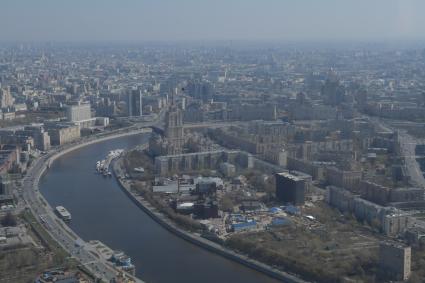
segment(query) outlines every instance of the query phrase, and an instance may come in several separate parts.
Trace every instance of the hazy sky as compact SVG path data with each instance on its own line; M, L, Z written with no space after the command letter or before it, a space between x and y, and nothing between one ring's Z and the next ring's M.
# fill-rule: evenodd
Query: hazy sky
M416 39L425 39L425 0L0 0L0 41L88 41L122 40L129 41L173 40L275 40L282 41L289 40L348 39L376 40L397 38Z

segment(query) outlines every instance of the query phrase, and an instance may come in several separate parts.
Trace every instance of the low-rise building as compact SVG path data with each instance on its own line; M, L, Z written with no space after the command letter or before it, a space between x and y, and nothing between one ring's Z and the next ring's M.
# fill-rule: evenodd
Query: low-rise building
M257 228L257 222L255 221L246 221L248 222L244 222L231 224L231 230L235 232L239 232L244 231L255 229Z

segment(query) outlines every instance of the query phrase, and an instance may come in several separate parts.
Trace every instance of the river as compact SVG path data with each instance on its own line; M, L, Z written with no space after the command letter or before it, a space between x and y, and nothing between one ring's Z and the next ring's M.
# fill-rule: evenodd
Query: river
M263 282L279 282L274 279L198 247L185 241L171 233L155 222L132 202L121 190L115 178L105 178L95 173L95 162L104 158L110 150L120 148L128 149L146 141L149 136L145 134L122 137L90 145L76 150L66 154L57 159L40 181L40 191L53 208L58 205L64 205L72 214L72 221L69 225L75 232L85 240L100 240L112 248L122 250L131 257L136 267L136 275L148 283L177 282L194 283L205 282L242 282L246 283Z

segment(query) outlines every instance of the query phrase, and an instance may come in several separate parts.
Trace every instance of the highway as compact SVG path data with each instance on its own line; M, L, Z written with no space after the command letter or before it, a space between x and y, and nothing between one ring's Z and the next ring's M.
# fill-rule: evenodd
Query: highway
M49 206L47 202L39 192L38 185L40 178L46 168L50 162L50 158L61 151L56 149L43 156L35 160L22 181L22 196L25 203L39 222L43 225L52 238L56 240L69 254L87 268L95 276L108 282L116 276L117 270L113 268L112 264L101 258L95 255L94 249L80 238L55 214L53 209ZM139 280L136 282L143 282Z
M415 149L417 144L425 143L424 141L417 140L406 132L406 131L402 129L398 131L398 146L400 158L402 158L407 176L409 177L409 181L413 186L425 188L425 179L421 170L419 164L416 159L417 158ZM385 120L374 117L367 116L370 120L372 122L379 127L384 131L389 132L393 132L397 130L394 127L389 125ZM400 121L389 120L391 124L397 123Z
M398 137L398 141L400 150L400 154L404 161L405 168L412 184L413 185L419 187L425 188L425 179L422 172L419 164L416 159L416 151L415 153L416 146L419 142L411 136L404 132L400 132Z
M163 110L156 118L148 122L139 122L129 127L106 133L81 139L66 145L53 148L48 152L33 161L22 180L18 195L20 198L18 209L29 209L35 217L38 222L43 225L51 237L74 258L88 269L94 276L107 282L116 277L117 271L112 264L99 256L92 247L72 231L55 213L53 209L39 192L38 184L43 173L59 155L86 145L104 140L127 135L146 132L146 128L161 126L165 116ZM134 278L137 283L144 283L140 279Z
M247 125L251 122L249 121L224 121L222 122L210 122L190 123L184 123L184 127L185 129L200 128L220 128L233 126L246 125Z
M155 121L142 123L138 123L130 127L105 134L94 136L71 143L64 146L57 147L52 149L47 153L34 160L28 169L26 174L21 181L21 186L18 194L20 198L18 209L29 209L35 217L38 222L43 225L51 237L65 250L75 259L87 268L94 276L107 282L116 277L117 271L112 264L99 256L92 247L72 231L55 213L53 209L39 192L38 184L43 173L50 165L59 154L67 152L92 143L121 136L146 132L146 127L159 126L164 116L162 112ZM144 282L139 279L134 278L138 282Z

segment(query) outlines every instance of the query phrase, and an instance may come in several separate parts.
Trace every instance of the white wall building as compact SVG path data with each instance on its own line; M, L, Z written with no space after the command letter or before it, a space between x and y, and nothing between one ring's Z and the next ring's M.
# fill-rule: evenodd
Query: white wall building
M66 110L66 114L68 121L73 122L79 122L92 119L91 118L91 108L89 103L84 103L86 104L72 105L67 106Z

